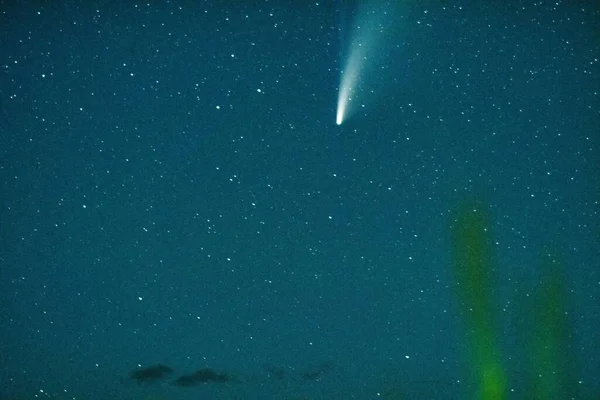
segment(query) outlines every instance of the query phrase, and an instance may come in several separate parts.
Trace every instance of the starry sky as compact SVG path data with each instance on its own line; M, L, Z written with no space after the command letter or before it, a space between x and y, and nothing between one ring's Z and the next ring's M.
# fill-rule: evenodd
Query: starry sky
M377 48L381 71L370 70L360 90L373 94L341 127L335 124L337 94L350 30L341 28L353 18L356 2L249 1L245 2L167 2L160 4L110 1L49 3L5 2L0 9L0 390L2 398L102 399L277 398L392 398L397 395L460 399L474 387L466 370L463 309L457 303L450 230L456 208L474 203L488 211L493 260L495 322L511 389L523 397L527 364L520 356L537 321L523 308L543 279L543 260L550 255L562 268L569 319L567 344L570 373L580 384L567 390L584 396L598 393L600 310L600 40L600 11L595 2L543 2L524 5L477 2L425 2L414 5L397 4L395 37ZM160 363L172 367L176 376L206 367L235 376L234 383L210 383L191 388L176 387L166 380L140 385L128 376L133 369Z

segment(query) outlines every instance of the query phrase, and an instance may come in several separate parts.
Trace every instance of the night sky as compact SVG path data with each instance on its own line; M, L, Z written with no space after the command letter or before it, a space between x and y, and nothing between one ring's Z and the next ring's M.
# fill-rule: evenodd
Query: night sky
M541 2L524 6L502 2L421 2L417 5L396 4L394 37L375 49L379 66L362 76L365 103L339 127L335 124L337 93L357 4L324 1L152 2L7 2L0 4L0 391L1 399L287 399L468 398L476 384L469 371L464 309L458 303L451 230L457 209L479 207L489 215L488 233L492 248L494 326L513 398L527 398L529 366L524 355L533 345L529 337L545 323L529 302L544 281L547 259L562 273L565 340L559 360L570 378L563 389L584 399L600 392L600 78L600 10L595 2ZM171 375L140 384L129 373L159 363L173 370ZM177 378L205 368L223 379L184 387L173 384Z

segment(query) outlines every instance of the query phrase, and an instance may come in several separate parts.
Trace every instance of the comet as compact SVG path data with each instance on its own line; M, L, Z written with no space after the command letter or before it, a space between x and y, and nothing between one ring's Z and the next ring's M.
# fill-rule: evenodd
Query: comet
M350 33L349 48L345 50L348 55L341 71L336 110L336 124L340 125L359 110L366 107L366 103L370 103L372 99L368 98L376 94L373 87L377 79L382 79L380 71L385 70L386 55L385 50L390 44L390 40L396 36L392 33L398 21L393 20L395 13L392 5L395 1L387 3L380 0L373 0L366 3L357 11ZM372 73L375 69L376 73Z

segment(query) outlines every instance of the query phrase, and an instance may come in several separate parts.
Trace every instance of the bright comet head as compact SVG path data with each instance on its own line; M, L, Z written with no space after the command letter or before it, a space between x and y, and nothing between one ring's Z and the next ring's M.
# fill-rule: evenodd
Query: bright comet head
M338 105L336 115L336 124L340 126L343 121L344 109L345 108L344 104L340 105L339 103Z

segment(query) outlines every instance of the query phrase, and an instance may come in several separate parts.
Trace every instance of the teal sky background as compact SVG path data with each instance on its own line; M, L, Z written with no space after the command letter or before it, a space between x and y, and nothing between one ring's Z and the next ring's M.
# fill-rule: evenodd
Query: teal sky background
M540 267L549 251L557 256L565 274L572 333L566 358L574 357L573 374L581 383L570 391L586 397L599 392L600 272L600 136L600 11L595 2L555 2L532 5L438 2L398 7L399 36L381 49L386 73L369 75L377 97L339 127L334 122L343 42L341 21L350 21L355 5L330 2L224 2L150 3L69 1L59 5L9 1L0 11L0 397L69 399L214 398L228 399L343 398L372 399L401 394L414 398L462 398L474 388L465 371L463 326L456 303L449 232L452 214L462 203L477 200L490 208L498 331L515 398L523 398L526 388L523 349L524 303L543 279ZM231 374L237 382L184 388L171 385L169 380L139 386L126 377L135 367L164 363L175 370L173 378L206 367Z

